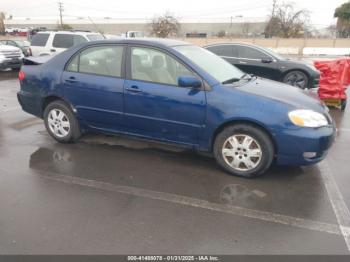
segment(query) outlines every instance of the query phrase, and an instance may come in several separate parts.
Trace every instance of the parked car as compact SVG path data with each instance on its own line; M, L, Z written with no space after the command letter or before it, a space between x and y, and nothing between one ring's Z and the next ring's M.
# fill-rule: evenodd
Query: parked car
M141 38L145 37L144 33L140 31L128 31L126 32L122 34L121 33L121 37L132 38Z
M48 133L58 141L64 143L77 141L83 132L93 131L112 134L121 134L180 145L193 149L211 152L222 167L232 174L247 177L262 175L274 161L279 165L308 165L316 163L324 159L333 141L335 127L327 109L321 101L305 94L303 90L277 82L249 76L216 55L200 47L174 40L147 39L123 39L92 42L76 46L50 59L45 63L47 57L35 58L25 58L19 77L21 89L18 93L18 99L24 111L44 119Z
M30 44L29 42L25 40L21 40L3 39L4 40L0 40L0 44L1 43L5 45L8 45L17 47L21 49L24 56L29 56L31 55Z
M22 60L24 56L22 52L19 48L13 46L5 45L1 43L0 44L0 68L1 70L9 68L14 69L18 69L20 68L22 64Z
M227 44L218 44L206 46L205 48L223 58L233 65L237 66L239 68L244 72L277 81L283 82L287 84L301 88L311 88L318 87L320 74L314 66L305 62L287 59L267 48L254 45L235 43L231 43Z
M5 29L5 33L9 34L13 33L16 29L11 27L6 27Z
M31 46L32 56L54 55L59 53L75 45L86 42L100 40L104 39L103 35L98 33L94 33L89 31L40 31L32 37Z

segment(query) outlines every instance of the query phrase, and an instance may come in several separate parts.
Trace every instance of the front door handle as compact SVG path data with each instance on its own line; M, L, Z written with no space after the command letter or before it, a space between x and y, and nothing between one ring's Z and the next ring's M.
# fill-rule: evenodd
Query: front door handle
M130 86L132 87L126 87L126 89L128 92L132 92L137 93L142 92L142 91L138 86L134 85Z
M50 49L50 52L56 52L56 49Z
M247 64L247 62L243 61L240 60L239 63L242 64Z

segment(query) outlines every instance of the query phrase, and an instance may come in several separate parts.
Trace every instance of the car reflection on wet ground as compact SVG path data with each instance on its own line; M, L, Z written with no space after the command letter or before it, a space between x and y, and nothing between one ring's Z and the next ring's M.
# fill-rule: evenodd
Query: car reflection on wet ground
M21 111L16 99L16 93L19 87L15 72L0 72L0 254L157 254L161 253L184 254L348 254L350 246L349 232L350 178L349 163L350 125L349 112L331 111L338 128L337 139L326 160L318 165L309 167L274 167L258 179L244 179L231 176L221 170L212 157L165 145L124 138L101 135L85 135L78 144L57 144L46 132L42 121Z

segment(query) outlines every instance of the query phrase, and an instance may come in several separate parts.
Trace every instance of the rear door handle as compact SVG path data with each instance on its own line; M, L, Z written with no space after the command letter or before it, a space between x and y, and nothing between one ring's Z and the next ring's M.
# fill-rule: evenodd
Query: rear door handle
M74 76L70 76L69 78L64 81L66 82L73 83L77 82L76 78Z
M126 87L126 89L128 92L132 92L137 93L142 92L142 91L138 86L134 85L130 86L132 87Z
M247 62L243 61L240 60L239 63L242 64L247 64Z

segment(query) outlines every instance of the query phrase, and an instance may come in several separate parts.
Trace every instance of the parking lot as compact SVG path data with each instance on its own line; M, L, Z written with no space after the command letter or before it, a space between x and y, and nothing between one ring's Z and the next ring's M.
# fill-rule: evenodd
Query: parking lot
M349 169L350 153L350 113L334 109L330 110L338 129L336 141L326 160L315 166L307 167L274 167L258 179L247 179L231 176L220 169L211 157L180 149L153 143L124 138L99 135L86 135L76 144L58 144L46 132L43 121L21 111L15 95L19 88L17 72L0 72L0 254L198 254L202 253L215 254L349 254L350 244L350 173Z

